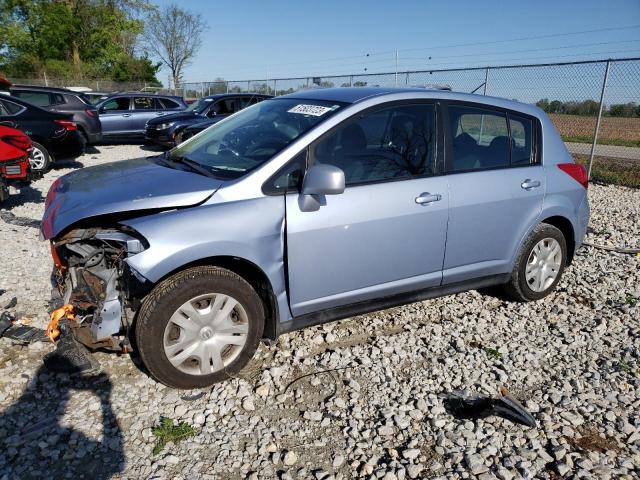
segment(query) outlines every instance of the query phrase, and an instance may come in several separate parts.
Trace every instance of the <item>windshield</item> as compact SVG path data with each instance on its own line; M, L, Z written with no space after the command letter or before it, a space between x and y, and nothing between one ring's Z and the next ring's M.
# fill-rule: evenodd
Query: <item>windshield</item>
M344 105L343 103L300 99L279 98L263 101L240 112L218 123L169 152L168 158L175 161L185 160L191 164L195 163L209 171L215 177L225 179L235 179L260 166L313 127L330 117Z
M187 107L186 111L193 111L197 113L202 113L213 101L213 99L207 98L202 98L192 103Z

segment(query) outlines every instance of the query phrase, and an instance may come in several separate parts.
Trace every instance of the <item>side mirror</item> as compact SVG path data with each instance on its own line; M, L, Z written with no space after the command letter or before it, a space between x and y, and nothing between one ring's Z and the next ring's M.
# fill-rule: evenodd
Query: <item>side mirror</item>
M101 114L105 113L106 111L104 107L102 107L98 109L98 113Z
M303 195L332 195L344 193L345 188L345 176L343 171L339 168L333 165L327 164L317 164L308 169L303 179L302 192Z
M343 171L339 168L335 166L327 164L317 164L308 169L304 177L301 193L298 198L298 203L302 212L313 212L319 210L320 206L327 202L323 197L325 195L333 195L343 193L345 188L345 176Z

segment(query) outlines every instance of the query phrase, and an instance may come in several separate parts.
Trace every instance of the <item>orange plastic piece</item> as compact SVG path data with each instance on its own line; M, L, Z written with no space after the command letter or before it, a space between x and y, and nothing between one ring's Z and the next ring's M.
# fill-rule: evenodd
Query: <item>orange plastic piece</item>
M74 306L70 304L64 304L61 308L57 309L52 312L51 317L46 330L46 334L54 344L60 333L58 327L58 323L61 319L65 318L75 321Z

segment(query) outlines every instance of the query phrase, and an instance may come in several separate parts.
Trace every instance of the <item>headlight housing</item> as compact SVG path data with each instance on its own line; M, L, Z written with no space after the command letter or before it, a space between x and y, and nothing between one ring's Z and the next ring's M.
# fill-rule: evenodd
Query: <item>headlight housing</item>
M167 129L174 125L176 123L174 122L169 122L165 123L162 123L157 125L156 128L158 130L162 130Z

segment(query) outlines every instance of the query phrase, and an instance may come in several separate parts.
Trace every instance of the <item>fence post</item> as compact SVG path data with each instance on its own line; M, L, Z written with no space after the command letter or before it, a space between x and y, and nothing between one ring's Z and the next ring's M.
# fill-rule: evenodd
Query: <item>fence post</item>
M277 80L275 79L272 81L274 82L273 91L274 96L277 96Z
M590 180L591 174L592 166L594 159L595 150L597 143L597 138L601 121L602 114L604 102L604 98L608 77L610 65L610 60L607 60L600 98L599 110L595 129L594 134L590 156L588 170L588 180Z
M405 75L405 85L408 85L409 83L409 73L408 71Z
M229 93L229 81L227 81L225 82L226 86L226 93Z
M350 87L353 87L353 75L350 75Z
M248 80L247 83L247 92L250 92L251 89L250 84L250 80Z
M488 80L489 67L488 66L485 70L485 78L483 90L483 95L485 95L486 96Z

